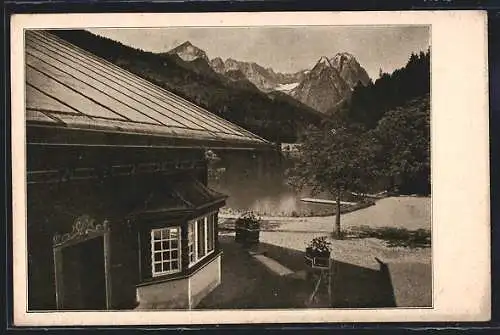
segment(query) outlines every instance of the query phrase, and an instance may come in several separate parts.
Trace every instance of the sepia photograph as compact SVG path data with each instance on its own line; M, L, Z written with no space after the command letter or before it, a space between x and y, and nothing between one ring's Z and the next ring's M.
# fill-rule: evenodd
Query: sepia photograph
M23 51L25 191L25 247L20 256L26 260L26 312L155 311L280 310L431 309L435 308L434 237L435 211L431 142L434 111L432 80L433 49L432 24L333 24L301 25L286 24L241 26L61 27L23 29Z

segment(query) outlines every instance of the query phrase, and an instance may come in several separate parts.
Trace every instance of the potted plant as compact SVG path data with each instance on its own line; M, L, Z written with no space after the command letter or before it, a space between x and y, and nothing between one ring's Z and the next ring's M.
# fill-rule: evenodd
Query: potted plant
M311 240L306 248L305 260L307 265L313 268L329 268L330 262L331 247L331 243L327 240L327 236L320 236L322 237L317 237Z
M247 212L242 215L236 220L235 224L236 234L235 241L243 244L248 245L257 244L259 241L261 219L252 212Z

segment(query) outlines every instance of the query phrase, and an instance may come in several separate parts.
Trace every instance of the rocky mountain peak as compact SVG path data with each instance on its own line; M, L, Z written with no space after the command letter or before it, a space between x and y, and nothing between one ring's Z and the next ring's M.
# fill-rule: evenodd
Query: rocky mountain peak
M350 63L355 62L357 63L357 61L353 55L349 53L343 52L345 53L338 53L333 57L330 60L333 66L337 68L340 72L346 65L347 67Z
M322 56L318 61L317 64L328 65L326 66L331 66L330 61L326 56Z
M175 54L179 56L182 60L187 61L192 61L198 58L204 59L204 60L208 62L209 60L205 52L201 49L192 44L190 41L185 41L185 42L174 48L167 53L170 54Z
M355 87L360 81L364 86L368 83L370 79L365 69L361 66L357 60L352 54L345 52L339 53L334 56L331 61L332 65L337 69L342 77L351 88L351 89Z
M316 63L312 69L312 71L318 71L319 69L330 68L332 67L332 65L330 61L326 56L322 56Z
M305 74L299 85L298 85L291 91L291 95L302 102L320 111L325 113L342 101L349 97L354 87L360 82L364 85L368 84L369 78L366 72L357 61L355 57L351 54L345 52L336 54L336 55L330 58L323 56L318 60L310 72Z
M189 47L193 47L193 44L189 41L185 41L185 42L178 46L179 47L185 47L183 48Z
M225 70L225 66L224 62L220 57L216 57L210 61L210 64L211 66L214 70L215 71L219 73L223 73Z

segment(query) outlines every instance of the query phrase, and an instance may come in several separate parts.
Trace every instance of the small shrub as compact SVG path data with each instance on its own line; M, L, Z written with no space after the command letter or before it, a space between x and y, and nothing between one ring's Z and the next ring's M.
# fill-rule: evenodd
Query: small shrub
M322 237L317 237L313 239L309 242L308 247L309 249L310 247L313 252L323 253L332 251L331 250L331 243L327 240L327 236L320 236Z
M262 222L261 218L256 215L252 212L251 211L243 214L237 219L236 223L237 227L243 228L246 229L252 229L252 230L256 229L260 229L261 222Z

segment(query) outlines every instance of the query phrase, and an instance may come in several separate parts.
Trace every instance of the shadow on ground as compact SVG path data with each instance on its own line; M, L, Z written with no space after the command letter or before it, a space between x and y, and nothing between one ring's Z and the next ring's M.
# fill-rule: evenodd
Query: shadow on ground
M360 308L383 307L396 307L393 288L389 271L386 264L380 263L380 270L376 270L362 267L334 260L332 266L332 303L331 307L342 308ZM291 269L295 271L307 271L308 269L304 262L304 257L305 253L297 250L288 249L263 243L263 247L266 251L267 256L272 258L283 264L285 264Z
M260 263L238 244L234 242L234 237L226 236L220 236L220 243L223 251L222 266L222 283L196 307L202 309L244 309L309 308L313 307L322 308L356 308L395 307L395 301L392 284L387 265L382 263L379 271L337 261L333 261L332 272L332 301L329 301L327 286L320 285L318 298L310 303L309 298L314 289L316 281L307 275L308 268L304 262L304 252L289 249L269 244L261 243L260 250L268 256L294 271L294 275L284 276L279 276L273 273Z

